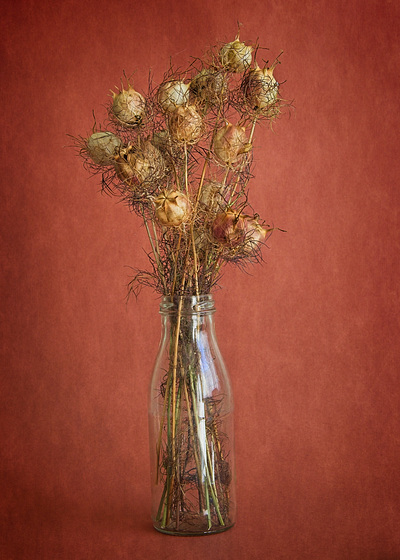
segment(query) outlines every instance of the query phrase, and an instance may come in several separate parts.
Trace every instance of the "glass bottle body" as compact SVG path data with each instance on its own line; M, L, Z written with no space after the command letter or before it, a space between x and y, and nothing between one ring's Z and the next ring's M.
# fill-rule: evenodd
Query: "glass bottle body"
M212 295L200 296L164 297L160 306L162 321L162 336L150 386L149 413L152 500L152 516L154 527L161 532L178 535L201 535L215 533L229 529L235 523L236 503L234 481L233 402L230 380L217 343L213 321L214 305Z

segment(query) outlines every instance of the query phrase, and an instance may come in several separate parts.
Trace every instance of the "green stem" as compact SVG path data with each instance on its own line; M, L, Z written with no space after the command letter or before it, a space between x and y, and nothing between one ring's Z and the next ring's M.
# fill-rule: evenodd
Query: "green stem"
M195 435L192 416L190 412L190 402L188 392L186 379L184 377L184 389L187 409L189 424L190 436L193 443L193 448L196 466L198 475L199 487L199 498L201 497L201 491L203 484L202 485L201 467L200 460L198 455L198 451L196 445L194 445L195 439ZM199 499L199 509L201 510L201 499Z
M196 400L197 398L195 389L193 383L193 374L190 374L190 379L192 395L193 413L195 419L198 443L201 456L204 463L205 479L206 501L207 499L208 485L213 502L220 524L225 525L224 521L221 515L217 496L214 491L212 483L208 461L208 443L205 432L202 436ZM211 519L211 512L209 507L207 508L209 520ZM203 440L204 445L201 444Z

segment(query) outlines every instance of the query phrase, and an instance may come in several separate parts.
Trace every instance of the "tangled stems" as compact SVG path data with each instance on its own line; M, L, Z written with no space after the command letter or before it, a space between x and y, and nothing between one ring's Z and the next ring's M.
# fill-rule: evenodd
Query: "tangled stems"
M143 285L150 285L163 295L209 293L217 283L222 265L235 262L243 269L248 264L260 261L262 246L270 227L261 222L248 203L247 185L251 177L253 138L257 122L271 122L279 116L283 102L273 73L279 59L261 69L255 59L262 47L246 45L237 37L233 42L216 46L202 59L194 59L186 69L169 68L160 84L154 86L150 75L147 94L140 94L128 81L127 88L113 94L105 130L95 122L89 138L75 138L76 145L86 168L94 174L101 174L103 191L118 196L143 219L151 249L149 253L152 271L138 271L129 286L129 293L138 293ZM214 225L221 215L231 212L245 216L244 235L229 239L229 235L215 236ZM215 191L209 200L210 184Z

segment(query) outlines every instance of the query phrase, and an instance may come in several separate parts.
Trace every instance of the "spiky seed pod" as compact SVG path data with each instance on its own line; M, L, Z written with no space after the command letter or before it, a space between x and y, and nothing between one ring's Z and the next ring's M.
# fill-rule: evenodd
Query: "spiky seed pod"
M115 166L117 175L121 181L130 187L134 187L146 181L155 181L160 179L163 175L165 171L165 167L164 160L159 150L152 145L150 141L146 141L141 147L137 147L129 146L120 150L115 157Z
M239 40L239 36L237 36L234 41L223 45L219 53L220 60L222 65L225 69L236 73L245 71L250 67L252 60L252 47L246 45Z
M265 241L268 230L261 226L261 225L256 218L247 215L243 217L243 221L245 236L245 243L243 249L245 254L250 254L255 252L261 243Z
M112 91L113 101L111 109L114 116L122 125L129 127L136 127L142 124L143 118L145 111L145 98L131 86L128 85L128 89L126 90L122 89L118 94Z
M244 77L242 85L242 89L246 100L253 110L261 110L269 107L277 101L279 90L279 84L273 76L274 67L261 69L258 65L253 69L249 70Z
M196 143L200 138L203 131L203 122L201 117L194 106L179 106L169 114L168 125L171 136L174 141L180 143L189 143L187 144Z
M161 85L158 91L158 100L162 108L165 112L169 112L174 110L178 107L187 105L189 98L189 85L181 81L171 81Z
M196 98L196 99L202 103L207 103L214 105L223 102L227 89L227 81L223 73L220 72L211 68L204 68L199 74L194 77L190 83L190 89L192 93Z
M213 142L213 152L217 160L223 164L229 166L236 163L241 159L243 154L249 152L252 147L248 142L244 127L228 123L216 132Z
M224 198L222 193L224 189L224 185L216 181L206 181L203 185L201 191L199 201L204 207L207 210L211 212L224 209L226 205Z
M159 223L163 226L167 226L178 227L190 217L190 203L186 195L179 191L173 190L162 192L155 200L155 213Z
M116 135L111 132L105 131L100 131L92 134L86 141L86 148L81 152L85 151L95 164L102 166L109 166L113 164L113 157L117 150L122 146L122 142Z
M228 210L228 211L217 214L212 224L212 235L215 241L220 244L231 248L236 247L245 241L245 230L244 221L241 215L235 212Z

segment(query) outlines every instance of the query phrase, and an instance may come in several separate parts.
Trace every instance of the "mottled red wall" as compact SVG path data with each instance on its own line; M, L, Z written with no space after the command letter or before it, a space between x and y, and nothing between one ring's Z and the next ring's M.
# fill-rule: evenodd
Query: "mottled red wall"
M6 560L227 559L393 560L400 557L399 471L399 88L399 3L391 0L222 2L217 0L127 2L95 1L38 2L15 0L2 7L1 27L1 265L1 517L0 556ZM234 269L226 273L217 297L217 327L222 349L232 376L236 400L238 523L232 532L209 538L175 539L157 534L150 526L149 505L146 399L147 387L159 335L158 300L149 290L126 306L124 300L130 266L145 266L143 227L125 208L99 193L99 184L86 175L65 134L88 135L92 125L92 108L101 121L109 90L118 83L123 72L137 72L135 85L145 89L149 67L159 79L168 67L170 54L179 65L200 54L210 45L235 38L237 20L243 23L241 38L268 46L271 59L284 50L276 75L296 108L277 122L274 133L266 128L257 134L255 177L250 192L252 204L261 215L289 233L273 235L264 266L252 269L250 277Z

